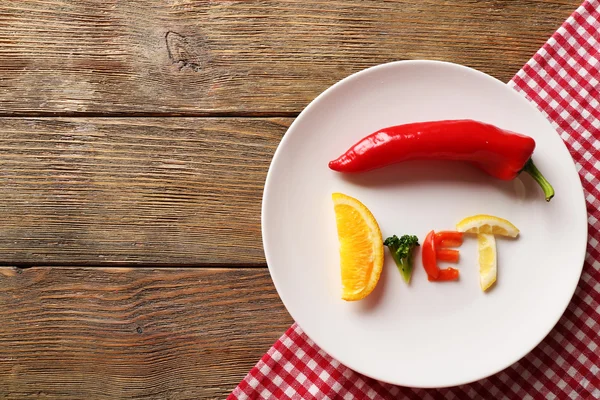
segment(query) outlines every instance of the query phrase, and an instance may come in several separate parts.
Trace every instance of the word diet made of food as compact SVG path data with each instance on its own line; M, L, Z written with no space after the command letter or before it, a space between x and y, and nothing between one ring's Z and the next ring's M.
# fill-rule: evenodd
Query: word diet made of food
M416 235L404 234L399 237L394 235L384 240L378 224L370 210L356 198L340 193L332 193L338 234L342 287L342 299L348 301L361 300L370 294L378 283L384 260L384 247L387 247L404 280L409 284L412 275L414 254L420 247L422 263L430 282L456 281L459 277L459 270L451 267L440 269L437 261L457 263L461 254L455 249L462 245L465 234L476 235L478 247L479 278L481 290L486 291L497 281L496 235L516 238L520 231L508 220L491 215L475 215L466 217L457 223L455 231L429 231L421 246ZM554 189L537 168L531 159L535 146L534 138L499 128L493 125L473 120L442 120L398 125L379 130L363 138L336 159L329 163L329 168L340 173L355 174L410 160L454 160L466 162L495 178L502 180L512 180L525 171L542 187L547 202L554 196Z

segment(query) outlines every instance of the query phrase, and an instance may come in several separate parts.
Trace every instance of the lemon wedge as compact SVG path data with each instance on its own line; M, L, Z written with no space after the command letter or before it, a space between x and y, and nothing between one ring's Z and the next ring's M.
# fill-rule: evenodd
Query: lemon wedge
M481 214L477 215L471 216L460 221L456 226L457 231L466 233L487 234L498 235L510 237L517 237L519 233L519 229L508 220L490 215Z
M497 257L495 236L491 234L478 234L478 257L480 281L480 286L483 291L485 291L489 288L496 282L497 274Z
M374 217L367 207L358 200L354 198L341 193L333 193L332 197L333 201L338 235L342 286L342 300L353 301L362 299L372 292L379 280L383 265L384 254L382 234L378 224Z

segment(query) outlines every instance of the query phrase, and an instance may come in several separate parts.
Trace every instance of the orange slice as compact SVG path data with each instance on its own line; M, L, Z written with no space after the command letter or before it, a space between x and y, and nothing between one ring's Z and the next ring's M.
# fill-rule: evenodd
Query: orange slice
M339 243L340 262L342 286L342 300L353 301L363 299L373 291L379 279L382 269L384 257L383 240L379 226L369 209L357 199L341 193L333 193L332 197L334 205Z

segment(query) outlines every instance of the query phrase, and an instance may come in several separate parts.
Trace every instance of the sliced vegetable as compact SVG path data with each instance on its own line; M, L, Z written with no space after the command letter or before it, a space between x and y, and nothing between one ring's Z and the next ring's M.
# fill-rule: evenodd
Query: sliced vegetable
M422 260L424 268L429 278L437 279L439 275L440 271L437 265L435 245L434 237L435 233L432 229L427 235L423 243L422 248Z
M440 261L456 263L459 261L459 254L460 254L458 250L443 248L437 248L436 251L436 257L438 261Z
M423 242L422 258L423 264L428 276L428 281L448 281L457 280L459 276L459 271L454 268L439 269L436 261L458 262L459 258L459 251L442 247L445 243L449 243L456 247L461 245L463 237L461 232L440 231L440 232L430 231Z
M441 231L435 233L435 243L436 247L460 247L463 242L464 233L456 231Z
M431 281L438 281L436 282L445 281L451 281L458 280L459 276L459 272L457 269L449 267L445 269L441 269L437 278L433 278L428 276L428 280Z
M410 283L413 267L414 250L419 245L417 236L411 235L404 235L399 238L395 235L389 237L384 241L384 245L387 246L402 276L406 283Z

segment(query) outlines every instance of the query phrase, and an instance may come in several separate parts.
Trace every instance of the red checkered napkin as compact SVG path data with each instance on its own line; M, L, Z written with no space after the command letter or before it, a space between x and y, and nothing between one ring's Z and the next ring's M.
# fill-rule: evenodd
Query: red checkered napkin
M584 188L588 211L589 235L586 259L581 279L569 306L556 326L540 345L518 362L498 374L471 384L435 390L412 389L382 383L354 372L329 356L305 335L298 325L294 324L271 348L231 394L230 398L354 399L382 399L404 397L413 399L496 398L561 398L581 399L600 398L600 142L600 0L588 0L583 3L508 84L538 106L562 137L576 163Z

